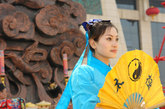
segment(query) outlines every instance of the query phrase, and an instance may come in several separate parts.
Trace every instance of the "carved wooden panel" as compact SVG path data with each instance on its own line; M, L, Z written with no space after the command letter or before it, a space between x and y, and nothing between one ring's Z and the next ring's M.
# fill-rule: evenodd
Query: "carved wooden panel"
M63 80L64 82L63 73L63 69L62 54L67 52L68 58L68 66L71 71L81 54L85 46L85 36L79 29L80 24L86 20L86 13L83 7L79 3L68 0L1 0L0 3L0 49L5 50L5 60L6 84L9 98L14 97L20 97L24 98L27 102L31 102L35 103L44 100L54 103L59 92L60 87L62 90L64 87Z

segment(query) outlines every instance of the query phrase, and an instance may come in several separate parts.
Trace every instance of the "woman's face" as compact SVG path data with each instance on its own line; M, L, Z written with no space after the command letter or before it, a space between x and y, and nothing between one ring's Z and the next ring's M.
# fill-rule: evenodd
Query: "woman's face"
M94 56L98 59L104 62L104 61L108 61L109 64L109 59L111 58L115 58L118 50L118 35L117 30L113 27L108 27L103 35L98 38L100 39L96 42L95 40L94 42L95 46L93 46L93 47L95 51L95 52Z

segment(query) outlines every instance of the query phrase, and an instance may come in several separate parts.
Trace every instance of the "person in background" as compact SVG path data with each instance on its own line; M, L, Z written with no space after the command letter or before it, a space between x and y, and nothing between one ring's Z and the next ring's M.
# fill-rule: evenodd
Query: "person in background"
M0 100L8 98L7 97L7 93L6 88L3 84L4 83L0 83Z

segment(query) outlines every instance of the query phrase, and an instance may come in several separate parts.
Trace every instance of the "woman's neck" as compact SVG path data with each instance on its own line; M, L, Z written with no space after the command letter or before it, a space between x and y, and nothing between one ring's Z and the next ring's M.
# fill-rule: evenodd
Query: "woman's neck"
M98 56L94 54L94 57L101 61L107 65L109 66L109 59L104 57Z

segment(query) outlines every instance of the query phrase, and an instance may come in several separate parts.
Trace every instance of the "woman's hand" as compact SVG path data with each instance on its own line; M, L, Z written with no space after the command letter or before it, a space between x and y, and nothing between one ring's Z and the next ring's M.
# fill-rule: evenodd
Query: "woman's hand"
M68 108L66 109L73 109L73 106L71 102L70 101Z

